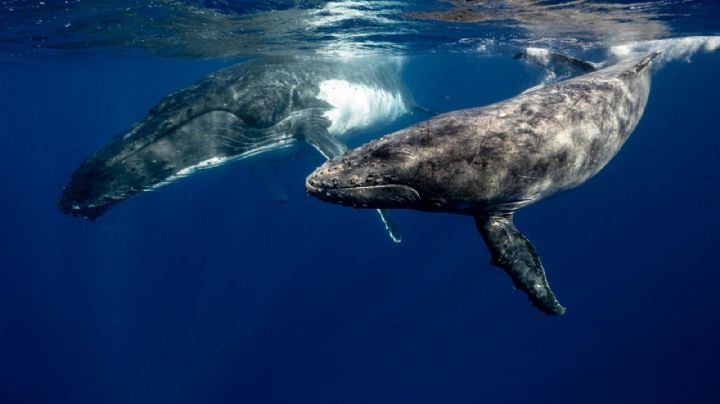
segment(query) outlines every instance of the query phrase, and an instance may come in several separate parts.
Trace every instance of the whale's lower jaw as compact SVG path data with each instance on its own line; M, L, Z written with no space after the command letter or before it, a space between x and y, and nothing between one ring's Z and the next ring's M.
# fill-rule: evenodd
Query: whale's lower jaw
M325 187L319 186L316 180L309 178L306 182L306 190L309 195L317 198L323 201L341 205L359 208L385 209L394 208L411 208L422 201L418 192L414 188L404 185L394 184L367 186L350 187L344 188Z
M93 221L106 213L114 204L108 204L96 206L86 206L82 207L65 199L61 198L58 204L59 209L65 214Z

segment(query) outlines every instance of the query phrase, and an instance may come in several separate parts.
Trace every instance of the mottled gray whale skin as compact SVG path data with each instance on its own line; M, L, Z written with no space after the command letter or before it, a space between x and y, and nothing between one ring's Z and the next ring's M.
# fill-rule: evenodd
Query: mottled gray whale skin
M535 306L547 314L562 314L566 311L551 292L535 247L513 226L513 213L518 209L561 191L578 186L600 171L618 151L639 122L648 98L651 74L649 66L656 53L620 62L612 66L521 94L513 98L488 106L446 113L368 143L324 164L306 179L306 188L309 194L325 201L361 208L404 208L435 212L449 212L474 216L478 229L490 250L494 265L501 267L510 275L516 286L526 292Z
M80 165L63 191L59 203L60 209L66 213L94 220L118 203L140 192L153 189L201 169L287 147L298 141L306 141L328 158L342 154L347 148L337 137L380 122L392 120L414 109L414 101L399 76L400 63L398 59L357 58L335 59L316 57L279 57L253 60L224 69L164 99L126 132L115 137L105 146L95 152ZM382 217L390 227L389 217Z

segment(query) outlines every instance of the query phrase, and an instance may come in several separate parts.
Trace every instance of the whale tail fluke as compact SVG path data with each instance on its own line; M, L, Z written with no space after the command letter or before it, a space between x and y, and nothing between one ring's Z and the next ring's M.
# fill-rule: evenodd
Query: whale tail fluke
M520 59L528 61L537 65L547 70L552 74L561 78L572 77L592 72L598 68L594 63L582 60L569 56L552 52L546 49L533 48L529 48L513 56L513 59Z
M544 270L534 246L515 226L512 220L512 214L506 214L487 217L476 217L476 225L491 253L492 259L492 264L503 269L511 278L515 286L526 293L535 307L546 314L555 315L564 314L566 310L558 301L550 288L546 278Z

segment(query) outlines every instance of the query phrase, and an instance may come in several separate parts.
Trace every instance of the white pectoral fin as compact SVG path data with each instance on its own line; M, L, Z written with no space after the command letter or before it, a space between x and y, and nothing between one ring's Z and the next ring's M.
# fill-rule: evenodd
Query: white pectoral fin
M319 152L328 160L341 155L347 150L347 146L342 142L333 137L326 131L323 133L318 131L308 135L305 135L306 142L316 149Z
M400 243L402 239L401 235L398 230L396 226L395 222L393 218L387 210L383 209L377 209L378 214L379 214L381 219L390 238L394 243Z
M331 124L330 120L326 118L323 114L326 109L318 108L312 108L304 112L307 114L303 118L302 122L298 124L298 137L302 138L322 154L328 160L341 155L347 150L347 146L342 142L331 135L328 130Z

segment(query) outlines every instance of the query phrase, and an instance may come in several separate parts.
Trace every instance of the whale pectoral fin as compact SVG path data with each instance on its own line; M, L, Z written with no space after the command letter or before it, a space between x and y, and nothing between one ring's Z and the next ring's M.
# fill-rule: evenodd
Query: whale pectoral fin
M305 141L318 151L328 160L341 155L347 150L347 146L342 142L330 135L325 128L325 131L315 130L304 135Z
M536 64L557 75L563 77L572 77L592 72L598 69L593 63L585 61L569 56L548 51L539 54L531 53L526 50L515 55L513 58L526 60Z
M383 209L376 209L379 215L391 240L395 243L400 243L402 239L401 235L397 227L393 218L387 210Z
M302 139L316 149L328 160L341 155L347 150L347 146L332 136L328 130L331 125L331 121L322 114L328 109L324 108L310 108L295 114L300 122L295 130L297 137Z
M503 269L511 278L516 287L524 291L529 297L534 306L546 314L558 315L564 314L566 309L560 304L549 287L542 264L534 246L515 226L512 220L512 213L487 217L476 216L476 225L491 253L492 259L492 264Z

